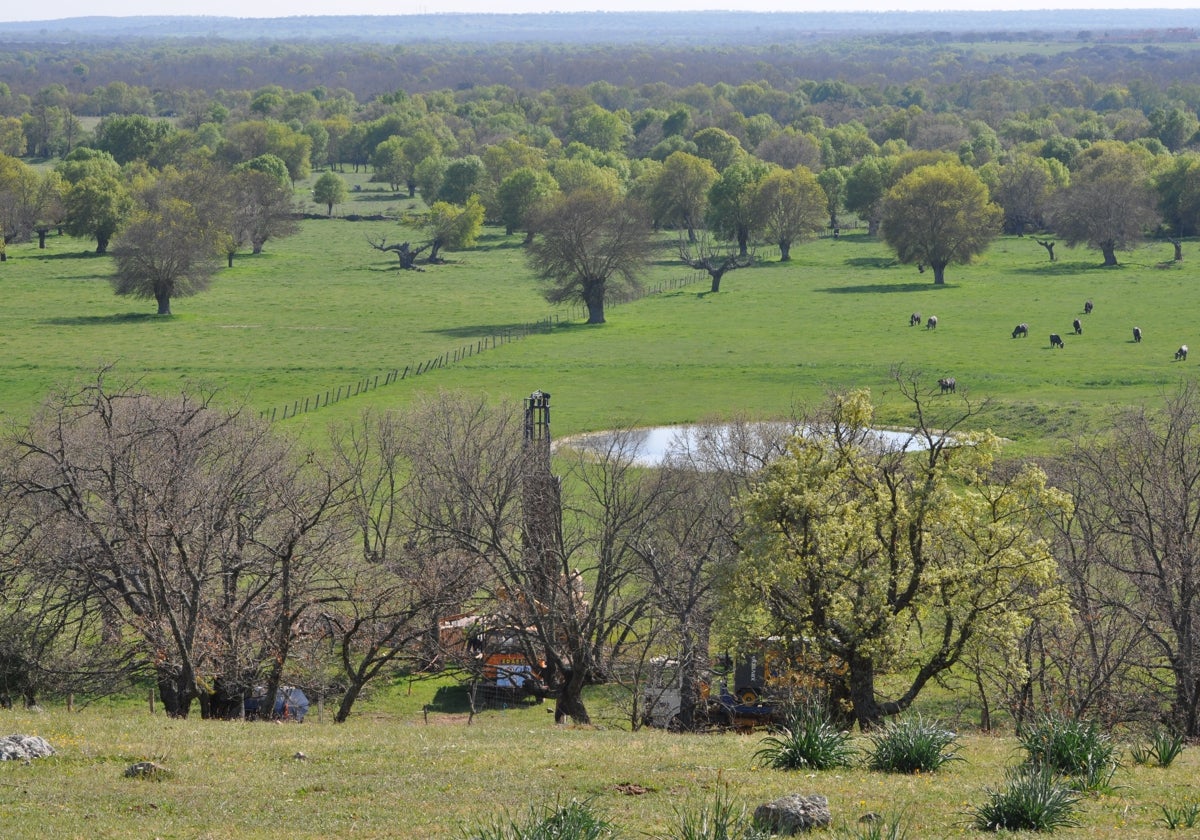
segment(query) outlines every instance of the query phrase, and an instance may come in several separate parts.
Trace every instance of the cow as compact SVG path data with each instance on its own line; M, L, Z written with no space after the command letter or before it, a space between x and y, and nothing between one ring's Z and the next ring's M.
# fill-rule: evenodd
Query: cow
M1016 326L1012 332L1012 338L1022 337L1023 338L1028 336L1028 325L1025 323L1021 323Z
M926 329L936 329L938 322L937 316L931 315L926 321Z
M1073 320L1073 327L1075 335L1082 335L1082 325L1080 320L1077 318Z
M1089 299L1085 301L1084 308L1084 315L1091 314L1093 309L1093 301Z
M1175 354L1175 360L1180 361L1186 361L1188 352L1188 346L1185 344L1179 347Z
M956 380L952 377L938 379L938 384L940 387L942 394L949 393L956 393Z
M917 326L921 325L922 319L922 315L918 312L913 312L910 317L910 326Z
M1140 343L1142 340L1142 332L1140 327L1133 327L1133 339L1135 343Z
M1050 344L1051 348L1056 348L1064 349L1065 347L1064 343L1059 334L1052 333L1050 336Z

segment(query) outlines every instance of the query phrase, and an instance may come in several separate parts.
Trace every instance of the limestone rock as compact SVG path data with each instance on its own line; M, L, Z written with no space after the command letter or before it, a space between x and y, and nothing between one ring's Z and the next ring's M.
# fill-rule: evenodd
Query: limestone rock
M827 799L824 795L815 794L808 796L797 794L790 794L774 801L758 806L754 813L755 824L776 834L793 835L808 831L815 828L825 828L830 825L831 815Z
M0 760L15 760L28 761L34 758L39 758L52 755L56 752L47 741L40 737L18 734L14 734L0 739Z

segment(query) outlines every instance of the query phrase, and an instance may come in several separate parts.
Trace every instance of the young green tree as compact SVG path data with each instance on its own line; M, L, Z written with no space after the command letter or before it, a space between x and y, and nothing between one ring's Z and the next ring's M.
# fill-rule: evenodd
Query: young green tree
M347 196L347 189L345 183L340 176L332 172L326 172L321 175L314 184L313 191L313 200L317 203L327 206L327 215L331 216L334 205L344 202Z
M666 158L650 192L649 198L656 221L663 225L681 224L686 228L689 242L696 242L696 228L703 224L708 202L708 191L719 176L716 168L705 158L679 151Z
M526 232L525 245L531 241L535 232L531 223L535 217L537 207L557 191L557 185L552 176L547 171L525 167L520 167L502 180L497 190L497 198L500 220L505 226L506 234L510 235L519 228L524 228Z
M941 164L919 167L903 177L888 192L884 201L881 222L884 239L904 264L916 263L933 267L935 284L944 284L946 265L967 263L976 255L983 252L999 233L1003 218L1003 209L990 201L987 187L973 170L959 164Z
M720 238L737 241L739 255L744 257L748 254L749 240L757 228L758 221L755 216L753 200L759 183L769 173L769 165L753 159L743 158L728 166L710 188L708 195L708 210L706 216L708 227Z
M812 238L824 227L828 205L827 197L812 172L803 166L788 170L774 170L758 184L752 200L752 213L758 221L763 238L780 246L780 262L790 261L790 247L794 242Z
M484 207L478 196L472 194L462 206L451 204L447 202L436 202L430 209L426 228L431 238L429 262L439 262L441 249L461 249L473 246L482 228L484 216Z
M997 439L989 433L958 432L976 412L970 408L936 418L915 380L900 382L917 416L913 439L924 451L910 452L881 446L872 429L873 409L865 391L835 396L824 412L804 424L810 432L793 439L786 455L769 464L741 503L747 521L740 538L743 553L731 580L724 624L744 640L775 636L806 645L825 666L821 674L835 708L850 708L850 718L866 730L909 707L929 682L953 667L978 637L994 641L1016 638L1034 614L1062 603L1055 562L1039 530L1047 513L1069 505L1067 494L1049 488L1039 468L999 469ZM878 679L886 673L892 680L888 695Z

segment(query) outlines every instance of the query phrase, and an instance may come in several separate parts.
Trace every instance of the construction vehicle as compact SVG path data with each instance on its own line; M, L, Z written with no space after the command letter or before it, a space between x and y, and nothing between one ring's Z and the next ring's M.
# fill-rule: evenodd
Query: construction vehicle
M453 659L457 660L471 675L471 686L486 704L494 705L520 702L532 698L540 702L548 693L542 677L545 664L529 656L521 633L512 628L490 626L486 618L475 614L461 614L448 617L439 622L439 636L443 650Z
M757 664L741 663L731 668L727 657L721 670L706 670L698 686L697 698L691 716L691 726L684 725L685 716L682 712L682 697L681 674L676 660L659 658L652 661L650 673L642 693L642 721L644 725L676 731L717 731L734 729L744 731L770 725L780 720L781 712L777 705L764 701L764 684L760 681L754 681L756 672L761 679L761 669ZM732 669L735 678L733 691L729 689L727 678Z

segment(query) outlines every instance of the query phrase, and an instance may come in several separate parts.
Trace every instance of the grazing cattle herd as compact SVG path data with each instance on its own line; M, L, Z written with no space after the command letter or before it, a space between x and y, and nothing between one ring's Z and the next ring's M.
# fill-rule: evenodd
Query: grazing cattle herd
M952 377L944 377L937 380L942 394L956 392L956 380ZM1017 325L1012 331L1012 338L1023 338L1028 336L1029 328L1028 324L1023 322ZM1065 349L1065 344L1060 334L1056 333L1050 333L1050 349ZM1188 353L1188 344L1182 344L1175 352L1174 357L1176 361L1186 361ZM1074 335L1083 335L1082 322L1079 318L1074 318L1072 324ZM922 314L915 312L910 315L909 326L919 326L922 322ZM1135 326L1132 331L1134 343L1141 343L1143 336L1141 328ZM937 327L938 320L936 316L929 316L925 321L926 329L933 329ZM1084 304L1084 315L1091 314L1094 307L1092 299L1087 299Z

